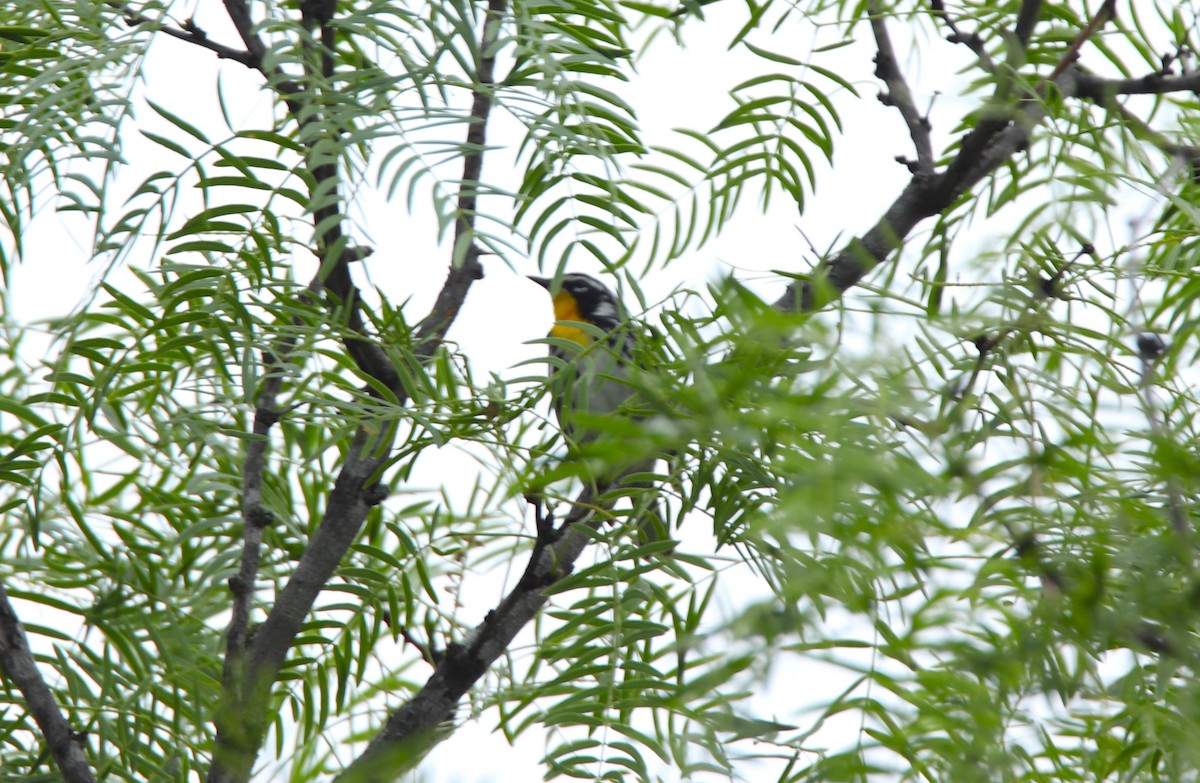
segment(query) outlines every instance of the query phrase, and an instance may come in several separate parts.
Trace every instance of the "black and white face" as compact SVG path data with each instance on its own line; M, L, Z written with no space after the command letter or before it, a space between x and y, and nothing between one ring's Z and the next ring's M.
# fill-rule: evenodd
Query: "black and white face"
M615 326L621 320L619 307L615 296L610 289L594 278L584 274L573 273L562 276L561 290L567 292L575 299L579 312L584 319L601 327Z

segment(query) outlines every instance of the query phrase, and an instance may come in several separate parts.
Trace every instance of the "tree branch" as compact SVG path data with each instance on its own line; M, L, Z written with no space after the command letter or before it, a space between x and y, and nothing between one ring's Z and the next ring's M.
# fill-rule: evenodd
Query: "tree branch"
M462 305L473 282L483 277L483 269L479 259L481 253L474 241L478 191L480 186L488 123L492 106L494 86L495 59L501 24L507 9L507 0L489 0L481 34L472 109L466 141L463 175L458 199L452 262L450 272L431 312L416 333L417 357L430 357L440 344Z
M226 661L226 699L217 723L217 745L209 783L239 783L247 781L265 735L271 689L314 603L357 536L371 507L384 498L373 478L389 457L394 427L377 432L360 426L352 442L323 515L292 576L251 641L236 639L245 648L230 647L231 659ZM350 265L362 256L348 245L342 229L338 161L319 137L307 139L307 162L313 183L311 194L320 271L310 290L327 290L344 313L348 332L342 341L359 368L388 387L401 405L408 399L399 374L382 348L367 338L360 294L351 277ZM472 238L494 76L495 53L500 25L507 8L506 0L491 0L483 24L477 87L474 94L455 233L455 254L462 253L462 262L454 265L432 314L418 334L418 359L431 357L457 313L472 282L483 274ZM242 570L233 582L237 621L244 634L265 511L253 499L261 480L263 452L251 452L246 460L247 504ZM254 431L264 437L273 422L273 400L279 388L273 375L262 388ZM225 0L230 15L251 52L262 48L241 0ZM333 4L310 2L302 6L306 28L328 30ZM323 35L325 49L319 69L306 61L310 84L326 86L332 73L330 37ZM294 110L303 131L326 133L320 112Z
M1122 82L1127 80L1108 80L1085 73L1076 71L1077 93L1080 97L1090 100L1116 116L1128 127L1135 138L1150 143L1166 155L1182 160L1189 165L1195 178L1197 170L1200 170L1200 148L1178 143L1147 124L1141 117L1127 109L1116 100L1118 90L1110 86L1114 82ZM1183 78L1175 81L1184 82ZM1186 86L1180 90L1188 90Z
M871 0L869 9L871 26L877 45L876 66L876 76L884 81L888 91L879 95L879 100L886 105L897 107L907 126L917 154L917 161L913 173L930 174L934 168L934 159L928 118L920 113L916 107L911 91L898 66L894 50L878 0Z
M264 530L273 520L272 513L262 505L262 487L270 431L281 417L276 402L284 380L283 366L294 351L298 336L290 336L278 341L270 351L264 351L263 362L268 369L256 398L256 407L252 430L254 436L248 443L242 474L243 546L238 573L228 581L233 600L231 621L226 636L226 656L222 684L226 689L237 688L242 681L242 674L236 671L245 652ZM304 303L311 303L320 286L320 278L314 278L301 298ZM298 319L293 319L293 325L299 325Z
M224 0L226 12L247 49L255 59L255 68L260 68L267 48L261 38L254 29L254 23L245 0Z
M1037 21L1043 0L1023 0L1014 29L1013 35L1022 52L1022 61L1024 50L1027 48Z
M1036 92L1018 80L1018 76L1022 68L1026 65L1028 44L1034 30L1042 4L1042 0L1022 0L1013 30L1005 36L1006 48L1005 67L996 73L997 89L993 100L998 104L1002 104L1010 98L1014 91L1014 87L1027 98L1037 98Z
M300 87L279 68L268 70L263 66L263 58L266 48L260 37L255 33L249 11L243 0L225 0L227 11L234 25L247 48L240 50L211 40L206 32L188 19L180 29L167 24L160 19L154 19L139 12L119 0L105 0L105 4L119 11L129 27L149 25L169 36L214 52L219 58L232 60L261 73L283 99L292 114L299 112L300 105L294 98L300 91Z
M272 686L299 630L319 594L353 542L371 506L383 499L370 480L387 459L395 428L375 433L360 426L341 468L325 512L291 579L280 593L258 632L250 640L248 630L264 528L271 516L261 503L261 488L269 430L279 418L274 402L282 386L281 361L294 348L295 340L284 340L267 362L269 369L257 400L254 433L243 468L243 549L239 572L229 583L234 598L224 671L222 708L216 719L216 742L208 779L209 783L242 783L248 779L265 735ZM313 214L315 241L320 267L308 290L311 297L327 289L335 300L332 312L344 312L348 327L342 342L359 367L392 387L399 387L398 374L380 348L366 339L359 293L351 278L350 264L364 256L356 249L347 246L342 227L337 147L328 143L329 132L318 103L310 99L304 108L296 97L286 99L299 124L312 186L309 195ZM248 50L260 56L264 48L242 0L226 0L226 7ZM332 65L325 52L320 67L306 59L310 89L303 94L317 99L331 76ZM308 6L308 13L317 12L324 31L334 5Z
M247 49L254 59L248 65L263 74L272 88L278 92L293 115L299 115L301 105L294 97L302 92L300 86L293 81L277 66L271 70L264 67L264 59L267 47L254 28L254 24L245 0L224 0L226 12Z
M860 238L856 238L831 258L823 259L810 274L802 276L790 284L773 306L783 312L812 311L839 297L900 246L916 225L950 207L954 201L1018 152L1027 148L1032 130L1047 114L1041 101L1021 101L1010 117L984 117L963 140L955 157L941 172L929 175L916 173L882 218ZM1078 96L1077 70L1067 68L1083 45L1111 15L1115 0L1105 0L1104 4L1072 44L1041 89L1053 82L1066 97ZM956 31L940 0L933 0L932 9Z
M1200 92L1200 71L1195 71L1178 76L1165 75L1160 73L1149 74L1138 78L1118 79L1107 78L1079 70L1076 77L1078 95L1102 104L1106 98L1118 95L1163 94L1178 92Z
M319 595L355 539L371 507L384 499L377 486L369 482L386 461L393 432L371 434L361 427L353 439L321 520L292 575L240 660L232 664L236 679L233 688L227 688L221 714L217 722L218 731L213 763L208 776L209 783L241 783L248 780L266 731L271 689L300 629Z
M373 436L361 428L355 435L322 517L294 572L262 626L258 630L250 650L249 675L251 687L269 688L282 665L297 633L319 594L353 542L370 508L382 499L368 482L385 461L388 452L381 440L390 445L390 433Z
M311 53L311 37L315 29L319 28L322 46L321 59L322 64L321 73L326 80L331 79L334 72L334 63L333 52L335 44L336 31L330 23L337 9L337 0L300 0L300 8L303 24L309 36L302 42L306 53Z
M459 699L505 650L518 631L534 616L546 600L539 586L552 583L577 557L591 538L579 529L572 529L552 548L537 548L533 580L522 580L505 601L477 629L466 646L448 648L426 686L390 718L386 726L361 756L338 779L393 781L398 755L418 746L435 727L450 717ZM424 361L434 354L457 315L473 282L483 276L479 247L474 243L475 219L494 86L495 58L501 23L507 11L507 0L489 0L480 38L479 59L458 202L451 270L432 310L415 336L417 359ZM589 507L578 505L566 524L581 521L592 513ZM305 565L303 559L289 588L297 582ZM404 400L403 389L396 389L398 399ZM308 549L318 549L316 536ZM280 603L289 597L284 591ZM315 590L325 583L322 578Z
M251 68L258 69L261 59L248 50L234 48L211 40L205 31L198 27L190 19L184 22L182 29L171 26L160 20L153 19L135 10L128 5L117 0L106 0L106 5L120 11L127 26L132 27L144 25L151 25L161 32L171 37L206 49L213 52L221 59L229 59Z
M29 710L47 743L63 779L69 783L94 783L95 779L83 751L82 737L72 731L54 698L53 694L41 675L28 643L24 628L17 616L2 582L0 580L0 669L23 695Z
M1050 75L1049 80L1053 81L1075 62L1081 49L1104 24L1112 18L1115 13L1116 0L1104 0L1104 2L1081 33L1074 39L1066 52Z
M853 240L832 258L821 261L811 274L789 284L784 294L773 306L784 312L817 310L855 285L876 265L901 246L905 238L918 223L945 210L959 197L1028 143L1027 127L1044 113L1040 108L1028 111L1027 122L1011 124L995 135L984 150L968 159L965 144L950 166L940 174L914 177L878 222L859 239Z

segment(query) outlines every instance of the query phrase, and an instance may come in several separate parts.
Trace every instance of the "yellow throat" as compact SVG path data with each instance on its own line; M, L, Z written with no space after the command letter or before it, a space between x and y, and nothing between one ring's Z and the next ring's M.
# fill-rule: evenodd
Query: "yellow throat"
M564 290L554 295L553 302L556 322L549 333L554 337L570 340L585 346L591 343L594 337L586 331L571 323L563 322L586 322L579 309L575 297L568 292Z

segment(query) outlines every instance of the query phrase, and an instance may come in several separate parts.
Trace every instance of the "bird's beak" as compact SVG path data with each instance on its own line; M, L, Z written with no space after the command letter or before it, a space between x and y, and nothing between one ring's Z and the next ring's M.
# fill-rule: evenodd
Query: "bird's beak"
M543 287L548 291L551 290L552 279L535 276L526 276L532 281Z

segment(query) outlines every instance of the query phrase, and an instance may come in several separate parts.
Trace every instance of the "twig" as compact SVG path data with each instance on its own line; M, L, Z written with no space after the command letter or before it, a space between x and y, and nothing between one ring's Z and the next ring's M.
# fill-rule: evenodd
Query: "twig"
M182 41L199 46L215 53L219 58L232 60L248 67L257 69L262 59L248 50L235 48L215 42L209 38L206 32L189 20L185 22L182 29L171 26L160 20L153 19L137 11L126 4L115 0L106 0L106 5L120 11L126 24L131 27L146 25L151 25L164 34Z
M921 114L916 107L910 88L899 68L884 16L878 0L872 0L869 7L870 21L878 49L875 60L877 76L884 81L888 91L879 95L880 102L898 109L907 126L917 154L915 173L928 174L934 170L934 158L928 117Z
M986 49L985 41L976 33L967 33L960 30L953 18L946 11L943 0L931 0L930 7L936 17L950 30L950 34L946 36L947 40L952 43L965 45L975 54L985 72L995 75L997 71L997 66Z
M399 628L399 634L405 643L416 649L424 661L435 667L437 666L444 654L439 650L434 649L432 644L427 645L422 643L406 628Z
M1021 336L1029 333L1020 320L1014 324L1008 325L991 334L985 333L974 336L971 341L978 352L970 374L964 383L956 383L954 406L940 415L943 420L954 421L960 416L963 406L967 404L978 380L988 365L988 360L1015 335ZM1073 258L1058 266L1050 277L1040 277L1022 311L1035 312L1039 301L1060 298L1059 287L1064 277L1083 256L1093 255L1096 251L1091 243L1085 243Z
M253 24L248 9L242 0L225 0L227 11L247 48L242 50L212 41L206 32L189 19L181 29L140 13L119 0L105 0L105 4L119 11L128 26L151 25L166 35L213 52L220 58L232 60L261 73L278 93L293 114L298 113L301 104L293 97L300 93L300 87L279 68L268 70L262 65L266 46L253 30Z
M1103 25L1112 18L1115 12L1116 0L1105 0L1101 7L1092 18L1088 24L1072 42L1048 78L1052 81L1056 79L1071 65L1075 62L1082 47Z
M82 736L76 734L70 727L37 667L22 624L17 616L2 582L0 580L0 669L23 695L29 710L47 743L63 779L69 783L94 783L95 779L83 751Z
M541 560L542 551L553 544L561 536L561 531L555 529L553 513L545 509L541 498L534 497L526 499L533 508L534 512L536 536L534 547L525 571L521 578L521 585L527 588L539 587L537 570Z

